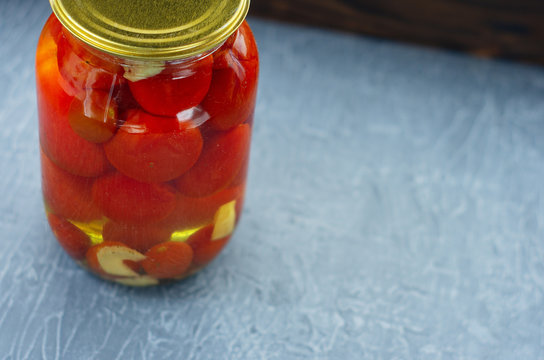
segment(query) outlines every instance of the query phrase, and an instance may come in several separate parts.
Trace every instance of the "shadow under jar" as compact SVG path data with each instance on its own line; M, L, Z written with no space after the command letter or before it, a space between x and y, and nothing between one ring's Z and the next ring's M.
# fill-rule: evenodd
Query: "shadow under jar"
M145 286L185 277L199 270L213 260L229 240L240 217L244 196L259 65L256 45L251 31L245 20L249 3L243 0L178 2L172 10L172 2L165 0L151 2L124 0L50 0L54 13L45 24L37 47L36 70L43 194L48 221L59 243L75 261L98 276L127 285Z

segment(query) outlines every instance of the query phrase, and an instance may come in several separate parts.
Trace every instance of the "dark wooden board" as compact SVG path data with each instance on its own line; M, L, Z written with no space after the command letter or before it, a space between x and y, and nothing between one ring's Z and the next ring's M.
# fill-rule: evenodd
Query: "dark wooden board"
M252 0L252 15L287 21L321 26L399 40L466 51L482 56L495 56L544 64L544 0L384 0L380 1L364 0Z

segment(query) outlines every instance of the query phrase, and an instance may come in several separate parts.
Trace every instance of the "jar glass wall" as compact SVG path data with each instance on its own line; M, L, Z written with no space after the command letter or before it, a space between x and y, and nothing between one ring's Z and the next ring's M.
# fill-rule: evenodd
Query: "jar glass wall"
M52 14L45 26L37 47L36 70L43 193L47 216L54 234L65 251L80 264L101 277L129 285L153 285L163 281L186 277L208 264L228 242L240 217L244 196L258 74L258 53L251 30L245 21L220 47L190 58L164 61L121 58L98 50L73 37Z

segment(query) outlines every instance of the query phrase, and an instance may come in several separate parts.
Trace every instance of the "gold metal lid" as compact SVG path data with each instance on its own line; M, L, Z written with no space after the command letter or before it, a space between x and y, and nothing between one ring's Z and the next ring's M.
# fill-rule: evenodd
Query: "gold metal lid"
M114 55L129 58L169 60L194 56L216 47L224 41L240 26L248 12L250 0L50 0L53 11L61 23L75 36L89 45Z

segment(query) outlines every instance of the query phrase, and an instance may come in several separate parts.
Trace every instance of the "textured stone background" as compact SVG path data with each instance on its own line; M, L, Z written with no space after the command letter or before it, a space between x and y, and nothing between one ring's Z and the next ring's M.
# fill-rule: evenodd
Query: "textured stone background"
M50 10L47 0L2 0L0 8L0 359L280 359L544 359L544 69L520 65L480 60L460 55L305 28L298 28L250 19L261 50L262 68L247 205L236 235L224 253L203 272L178 284L152 289L131 289L98 280L78 268L56 245L46 223L40 197L37 124L33 67L33 55L39 32Z

